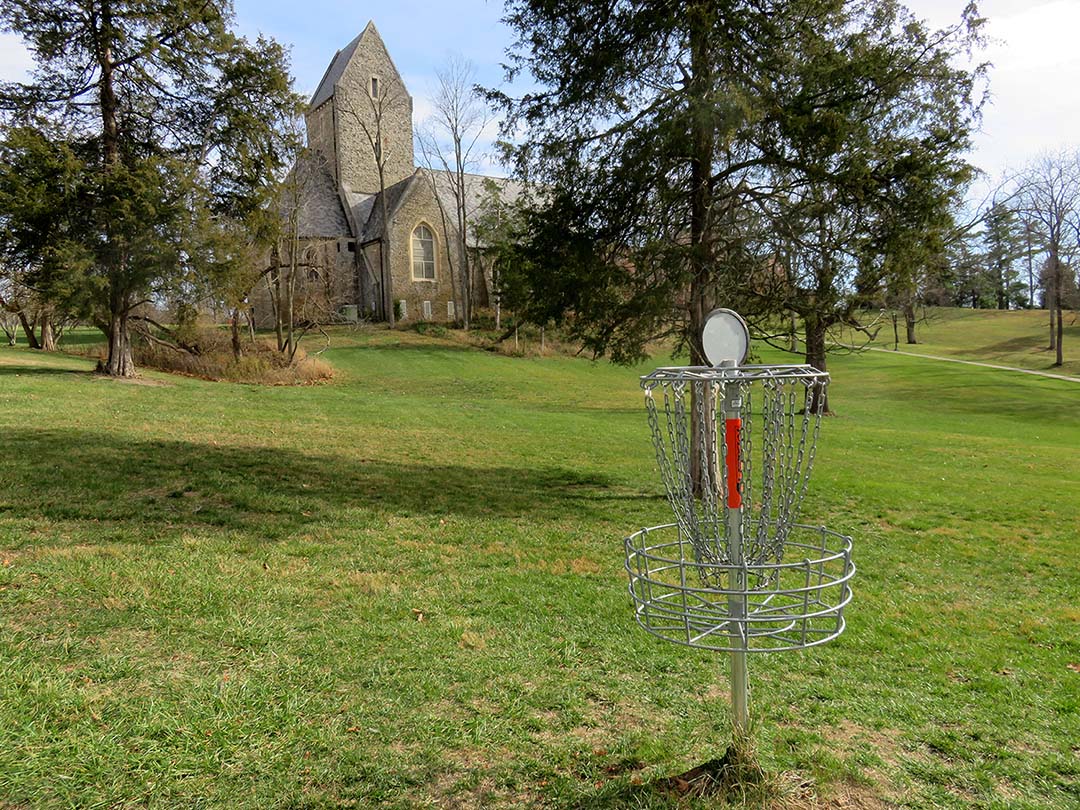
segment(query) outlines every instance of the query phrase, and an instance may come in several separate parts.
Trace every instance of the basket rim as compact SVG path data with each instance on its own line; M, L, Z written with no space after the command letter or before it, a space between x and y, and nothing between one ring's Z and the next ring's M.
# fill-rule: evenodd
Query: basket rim
M641 384L646 387L665 382L688 381L721 382L748 381L772 379L807 379L822 382L829 382L830 374L807 364L748 364L739 366L716 367L708 366L662 366L640 377Z
M790 524L789 530L806 530L840 540L843 544L839 549L823 548L821 544L814 545L786 540L782 548L802 548L827 553L823 556L813 558L805 557L797 561L753 564L714 563L687 559L683 557L668 557L657 554L657 550L677 547L681 549L684 544L691 542L681 538L651 545L633 544L636 539L649 537L654 531L658 533L671 529L682 530L678 521L641 529L624 538L624 545L628 561L633 556L665 564L719 573L735 571L758 572L803 569L808 565L820 565L842 559L850 559L853 543L852 537L829 529L823 526L795 523Z

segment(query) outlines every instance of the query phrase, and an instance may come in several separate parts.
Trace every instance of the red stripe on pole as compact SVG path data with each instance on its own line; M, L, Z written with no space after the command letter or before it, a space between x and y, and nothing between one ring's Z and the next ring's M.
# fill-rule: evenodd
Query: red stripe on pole
M741 431L741 419L733 418L725 420L727 483L728 489L727 498L728 508L741 508L742 504L741 491L740 435Z

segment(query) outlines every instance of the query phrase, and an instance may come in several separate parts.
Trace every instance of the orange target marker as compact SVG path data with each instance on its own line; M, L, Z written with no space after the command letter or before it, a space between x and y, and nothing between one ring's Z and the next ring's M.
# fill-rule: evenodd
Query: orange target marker
M737 418L725 419L726 451L727 482L728 486L727 501L729 508L742 508L741 485L741 470L740 447L741 419Z

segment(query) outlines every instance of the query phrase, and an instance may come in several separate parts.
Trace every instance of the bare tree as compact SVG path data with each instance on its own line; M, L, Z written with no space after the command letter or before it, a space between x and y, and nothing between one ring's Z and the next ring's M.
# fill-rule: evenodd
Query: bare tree
M278 350L287 355L291 361L295 358L300 341L312 327L325 321L333 314L335 301L331 290L327 289L325 296L314 294L308 289L312 281L322 280L328 283L330 276L319 257L317 246L304 244L302 220L306 201L321 172L326 172L326 160L319 152L298 146L292 170L282 183L279 198L282 216L280 233L271 250L268 266L261 272L273 313ZM234 343L238 341L238 311L233 309ZM320 305L324 298L327 306Z
M2 330L7 341L7 346L15 346L17 342L17 333L19 321L15 314L5 310L0 309L0 330Z
M386 137L386 124L391 115L398 111L406 103L407 98L394 83L373 80L369 92L360 94L364 100L354 103L367 106L366 111L370 116L350 104L342 104L342 113L354 122L363 134L376 166L379 188L378 200L379 212L382 224L379 240L380 266L380 283L382 304L389 327L394 328L396 319L393 304L390 226L386 190L386 173L388 157L391 149L401 148L399 144L388 144ZM353 100L354 94L349 94L349 101Z
M1068 254L1077 249L1080 238L1080 163L1077 155L1047 153L1031 163L1021 176L1018 194L1018 206L1025 220L1031 223L1033 232L1046 250L1045 271L1045 301L1050 314L1050 348L1056 351L1055 366L1063 365L1063 325L1062 318L1064 283Z
M424 162L432 174L436 198L443 209L435 172L442 171L454 202L453 221L456 234L457 260L461 289L461 313L464 329L469 330L474 300L473 279L466 242L469 196L466 175L479 161L478 144L492 117L474 89L476 76L475 65L460 55L454 54L449 57L444 67L436 71L437 86L432 100L433 112L416 133ZM443 211L444 221L450 217Z
M41 297L23 283L22 275L7 266L0 266L0 309L4 314L5 323L12 323L21 326L30 348L48 351L55 351L57 346L53 324L51 307L41 301ZM13 334L8 332L6 326L4 330L8 337L10 345L15 345Z

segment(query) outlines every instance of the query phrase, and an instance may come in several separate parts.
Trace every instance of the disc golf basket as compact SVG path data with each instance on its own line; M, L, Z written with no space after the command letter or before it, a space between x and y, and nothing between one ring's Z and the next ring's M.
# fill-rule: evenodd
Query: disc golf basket
M626 563L637 622L649 633L675 643L731 654L732 712L735 731L745 731L748 724L746 653L798 650L834 640L845 629L844 610L851 600L852 539L827 529L797 522L813 463L829 375L806 365L745 365L750 340L744 321L728 309L711 313L702 338L710 367L659 368L641 378L658 466L675 522L640 530L625 540Z

